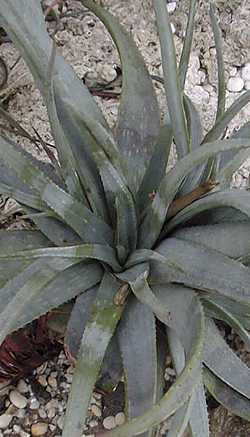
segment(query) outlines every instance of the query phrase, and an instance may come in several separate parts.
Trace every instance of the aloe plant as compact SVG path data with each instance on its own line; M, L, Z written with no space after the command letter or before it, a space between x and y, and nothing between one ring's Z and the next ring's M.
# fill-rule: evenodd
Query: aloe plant
M246 419L250 418L249 369L226 343L215 322L221 320L234 329L248 348L250 344L250 273L249 266L250 194L248 190L230 189L231 176L248 156L250 145L250 124L246 124L230 138L225 138L224 133L228 124L250 99L250 91L238 98L232 106L225 110L225 86L222 43L214 6L211 4L211 20L218 56L218 106L215 124L205 136L197 110L184 91L193 35L196 0L191 0L188 24L180 63L177 67L174 43L165 0L153 0L161 48L165 90L169 110L162 124L151 77L134 42L115 18L92 0L79 0L104 23L115 43L121 58L123 81L119 111L115 132L111 130L92 96L58 52L47 33L39 1L13 0L0 0L0 22L26 61L43 96L47 109L59 159L49 164L39 162L11 140L1 135L0 142L0 192L15 198L34 222L37 231L0 232L0 338L2 343L6 336L45 314L69 302L70 314L65 336L65 349L75 360L75 370L62 437L80 437L96 382L106 389L113 389L124 376L127 423L111 431L103 431L102 436L120 437L140 435L151 437L157 434L159 423L172 416L170 436L180 436L188 426L191 436L209 436L205 388L230 411ZM177 377L173 385L164 393L164 363L167 349L171 354ZM173 140L178 154L178 163L168 172L169 153Z

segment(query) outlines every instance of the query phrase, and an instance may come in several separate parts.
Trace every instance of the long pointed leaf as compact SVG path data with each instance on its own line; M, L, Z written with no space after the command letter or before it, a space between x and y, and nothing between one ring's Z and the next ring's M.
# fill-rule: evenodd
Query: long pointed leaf
M106 350L122 313L123 307L114 305L113 302L114 297L120 286L120 285L111 274L106 273L99 288L92 313L84 331L77 361L67 408L63 432L62 436L66 437L70 436L81 437L82 433L82 429L88 412L88 408L94 386L97 379Z
M0 259L12 258L19 259L25 259L46 258L61 259L65 258L77 260L78 259L82 260L90 258L91 259L96 259L112 266L114 270L118 270L122 269L116 259L116 255L114 250L110 246L106 246L91 244L84 244L82 245L69 246L61 247L55 247L22 250L20 251L16 251L10 254L6 253L0 251Z
M140 184L144 173L147 162L152 157L154 144L159 132L160 122L159 110L157 100L150 76L148 72L143 59L131 37L126 32L116 19L110 14L91 0L81 0L82 3L97 15L104 24L110 33L117 47L121 59L122 65L123 78L121 99L117 124L116 129L116 135L118 143L126 159L129 178L129 183L134 193L138 190Z
M233 351L227 344L219 332L215 324L211 320L207 319L206 324L206 332L207 332L204 350L204 364L218 377L228 385L247 398L250 399L250 391L249 386L250 370Z
M193 151L179 161L177 165L171 170L167 174L164 178L157 192L145 218L141 226L139 238L139 247L149 248L153 245L158 237L164 223L169 205L172 201L180 185L183 181L186 175L196 166L215 154L227 150L250 148L250 140L242 139L238 139L236 140L226 140L204 145L201 147Z
M124 367L125 378L127 415L129 419L133 418L142 414L154 406L157 400L157 360L156 343L155 320L153 313L148 307L138 302L135 298L131 298L127 306L120 325L118 332L119 343ZM152 430L142 434L142 437L147 437L152 436Z
M186 29L184 42L179 66L179 77L181 89L184 89L186 76L188 68L190 57L194 28L194 22L197 4L197 0L190 0L189 13L187 27Z
M205 368L204 371L204 381L207 388L214 398L232 413L237 415L248 421L250 420L250 401L246 398L238 393L238 392L234 390L218 378L211 372Z
M248 237L250 232L250 223L228 223L209 225L188 227L180 229L171 234L174 237L202 245L215 250L235 259L241 257L250 253L250 241Z
M208 195L196 201L178 213L164 228L163 235L171 231L176 228L179 224L183 224L192 219L197 215L203 212L216 210L216 208L228 207L229 208L234 208L234 210L238 210L242 213L249 217L250 217L250 206L249 202L250 198L250 193L246 190L240 189L242 190L230 189L232 190L219 191Z
M190 150L187 127L183 105L183 100L182 91L177 71L176 56L172 32L168 11L164 0L156 0L154 3L160 41L164 76L164 82L170 116L172 124L174 139L179 157L185 156Z
M98 239L111 243L112 238L112 234L110 229L102 220L97 218L89 209L75 199L69 194L64 191L47 177L40 169L35 166L31 166L25 154L15 148L12 143L1 138L0 156L6 165L12 169L23 182L30 185L39 195L42 201L46 203L49 207L65 220L83 239L93 239L96 243Z
M162 299L163 305L169 308L173 316L172 323L172 328L176 330L181 341L182 341L187 353L187 364L185 369L177 380L160 401L149 411L142 416L131 420L131 421L107 433L103 432L103 437L126 437L129 435L137 435L156 425L177 411L189 398L200 377L200 371L201 357L203 345L204 327L203 313L198 299L192 291L186 294L186 289L179 288L177 294L177 290L173 288L171 294L171 288L166 292L165 287L158 287L153 290L157 297Z

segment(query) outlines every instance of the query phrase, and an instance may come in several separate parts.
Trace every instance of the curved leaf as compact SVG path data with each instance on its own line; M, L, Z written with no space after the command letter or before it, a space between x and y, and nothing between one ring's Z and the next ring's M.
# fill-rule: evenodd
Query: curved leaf
M133 296L128 303L118 330L118 338L123 362L125 378L126 408L127 415L129 419L136 417L143 414L148 410L153 407L157 400L157 360L156 341L155 318L150 308L140 303ZM149 437L153 436L153 429L141 434L142 437Z
M227 344L221 335L218 329L212 320L206 319L206 338L204 350L204 364L218 377L225 383L250 400L250 390L249 386L250 370L233 351Z
M81 437L83 428L88 411L88 408L94 386L107 348L123 310L123 306L115 306L113 302L114 297L120 287L120 283L109 273L105 273L97 294L91 316L87 324L82 337L80 349L76 365L66 413L64 427L62 437L74 436L75 437Z
M175 282L184 284L195 289L203 290L221 294L245 303L250 303L250 297L249 283L250 279L250 269L235 261L234 261L220 253L206 247L182 240L172 238L168 238L155 249L160 255L157 261L152 259L150 263L150 269L149 284L162 284L168 282Z
M250 253L250 241L249 237L250 229L250 223L244 222L246 223L220 223L212 225L196 226L189 227L178 229L170 236L176 238L206 246L207 247L222 253L232 258L236 259L242 256L244 256Z
M243 95L239 96L234 102L217 121L213 127L207 134L204 139L203 143L207 143L212 142L218 140L218 139L227 127L232 120L240 111L242 109L249 103L250 99L250 91L246 91Z
M186 76L188 68L190 56L193 37L194 27L194 22L197 4L197 0L190 0L189 13L187 26L185 34L184 42L179 66L179 77L181 89L184 89Z
M234 331L240 336L244 343L247 350L250 350L250 335L241 322L237 318L234 314L230 313L224 306L219 304L219 302L214 301L205 298L203 301L206 312L209 316L219 320L223 320L228 325L233 328ZM249 308L250 311L250 305Z
M148 166L146 170L136 197L136 203L140 213L144 211L150 203L153 196L159 187L160 183L162 179L165 175L172 143L173 137L172 128L170 122L168 121L161 127L159 136L156 142L154 152L149 162Z
M225 140L207 144L193 151L180 160L174 168L168 172L166 176L163 179L151 205L150 206L140 229L139 242L139 247L150 248L155 242L158 237L166 218L167 209L175 196L178 189L187 174L189 174L192 169L210 157L217 153L228 150L250 148L250 140L242 139L238 139L236 140Z
M183 96L177 69L176 56L172 32L168 11L164 0L156 0L153 5L155 11L160 42L161 47L162 63L164 75L164 83L168 106L173 132L174 139L179 157L183 157L190 151L190 147L184 109L183 106Z
M237 415L248 421L250 420L250 401L245 397L240 394L224 383L205 367L204 372L204 381L207 388L213 397L227 409L232 413Z
M178 213L173 219L168 222L164 228L163 235L171 231L176 228L179 224L183 224L192 219L197 215L203 212L213 210L217 208L227 207L232 208L239 211L244 214L248 217L250 217L250 194L247 190L239 189L229 189L231 190L219 191L215 192L207 195L200 199L194 202Z
M46 258L61 259L66 258L73 260L83 260L87 258L94 259L101 261L110 265L116 271L122 269L116 259L116 254L114 250L110 246L106 246L91 244L83 244L81 245L68 246L60 247L53 247L33 249L22 250L7 254L0 251L0 259L8 259L12 258L19 259L17 258L24 259Z
M64 171L65 179L68 184L72 189L71 191L81 193L81 190L76 172L76 163L70 147L65 141L61 127L58 122L57 115L54 107L52 89L50 85L50 76L49 72L53 43L47 32L40 4L37 0L32 0L28 3L24 0L10 0L8 3L8 9L7 11L5 0L0 0L0 12L2 24L16 46L27 63L41 91L46 103L55 139L59 154L59 158ZM54 62L54 73L58 74L57 79L59 85L66 86L74 104L80 110L84 106L86 115L91 114L92 118L99 121L108 132L108 126L101 112L88 90L76 75L73 70L65 61L61 55L57 52Z
M178 294L176 287L168 288L167 293L165 285L162 287L156 287L152 290L158 298L162 299L162 303L165 307L169 307L172 315L172 328L175 329L186 350L187 356L187 364L185 369L175 383L154 407L143 415L130 421L108 433L103 431L102 435L105 437L126 437L129 435L137 435L156 425L176 412L189 398L200 377L200 369L203 344L204 328L203 312L197 297L190 289L188 294L184 288L178 288Z
M67 193L44 174L44 172L34 165L31 166L27 156L15 147L11 142L1 138L0 156L6 166L8 166L22 181L30 186L33 190L37 192L41 200L44 202L54 211L84 239L88 240L89 243L92 238L96 243L100 237L100 241L105 241L109 243L112 241L112 233L110 228L102 220L98 218L87 208Z
M159 132L160 122L159 110L157 100L150 76L147 70L143 59L131 37L126 32L116 19L107 11L91 0L80 0L82 4L94 12L103 23L110 33L118 49L122 64L123 81L122 86L122 91L116 133L117 141L125 157L127 165L129 184L135 194L138 189L140 184L148 161L152 156L154 148L154 144Z
M66 259L53 260L48 263L48 260L38 260L31 264L20 273L12 279L9 280L0 291L0 310L1 314L0 321L0 343L2 343L4 339L8 334L16 329L16 325L20 326L20 320L23 312L27 318L26 306L29 305L33 298L44 289L49 282L55 278L57 274L73 264L75 263Z

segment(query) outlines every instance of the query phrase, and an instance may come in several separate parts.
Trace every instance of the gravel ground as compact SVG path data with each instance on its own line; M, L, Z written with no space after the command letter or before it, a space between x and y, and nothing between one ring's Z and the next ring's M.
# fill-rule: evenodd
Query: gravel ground
M36 370L29 380L22 380L15 386L9 386L1 389L0 414L0 437L7 435L18 437L40 436L59 437L61 433L65 408L73 370L62 352L59 357ZM68 16L62 20L60 30L57 35L57 41L61 51L81 78L87 74L88 80L112 80L115 75L114 65L119 63L117 53L105 30L98 20L81 7L77 1L68 1ZM220 24L223 30L227 83L227 105L231 104L239 95L250 88L250 35L249 31L250 5L248 0L216 1L220 15ZM205 131L209 128L214 119L216 104L216 66L214 42L208 27L208 11L207 2L201 0L190 66L188 74L186 90L201 112ZM52 141L48 126L46 110L27 70L21 60L10 74L7 89L0 93L0 98L8 102L8 109L26 129L31 132L31 125L36 128L46 141ZM150 0L103 0L104 5L116 15L133 35L145 58L151 74L162 74L162 70L159 47ZM106 399L99 393L95 393L91 402L88 421L83 435L93 435L101 424L109 430L125 420L119 392L117 398ZM250 436L250 427L240 419L236 419L220 407L211 414L211 429L212 437L234 436L245 437ZM182 46L187 13L187 0L168 1L178 57ZM17 206L13 200L2 196L0 200L0 225L11 229L29 225L19 217L16 221ZM113 125L117 112L117 101L96 99L103 109L110 124ZM0 45L0 52L10 68L15 62L19 55L10 42ZM249 186L250 161L249 159L235 175L233 183L237 186ZM233 131L250 118L250 104L232 122L229 131ZM36 149L27 142L22 140L26 148L41 159L46 159L43 152ZM163 112L165 107L165 99L160 85L155 86ZM175 377L168 362L165 376L167 381ZM250 362L249 356L244 350L240 351L245 360ZM160 433L166 435L165 424Z

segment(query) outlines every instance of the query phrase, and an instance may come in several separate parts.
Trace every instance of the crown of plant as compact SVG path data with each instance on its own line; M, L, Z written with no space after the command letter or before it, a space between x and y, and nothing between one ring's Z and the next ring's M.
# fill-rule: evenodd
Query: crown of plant
M218 62L218 104L215 124L204 137L199 115L184 89L191 48L196 2L191 0L186 34L180 63L177 68L174 44L165 0L153 0L161 48L165 91L169 110L162 124L151 78L136 45L114 17L91 0L81 0L82 4L99 17L110 33L117 47L121 59L123 80L118 118L114 134L88 90L57 51L47 32L39 2L35 0L7 0L0 0L0 15L1 23L27 63L42 94L46 104L58 155L50 164L39 162L11 140L1 135L0 142L0 192L15 198L37 226L37 231L0 232L0 340L42 315L68 302L72 307L65 337L66 349L76 360L73 381L66 414L63 437L80 437L96 382L106 389L113 389L124 376L127 423L101 435L125 437L135 435L154 436L162 421L172 416L170 436L180 436L188 426L192 436L209 436L209 430L204 386L221 403L231 411L246 419L250 419L250 370L227 344L213 319L225 321L250 347L250 271L248 267L250 250L250 193L246 190L230 189L231 176L250 153L250 123L246 124L230 138L225 139L224 132L229 122L250 99L250 91L239 97L229 109L225 110L225 84L221 37L213 4L210 11ZM173 365L177 375L176 382L164 393L164 363L167 350L171 353ZM173 140L178 154L178 162L170 171L166 171Z

